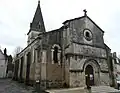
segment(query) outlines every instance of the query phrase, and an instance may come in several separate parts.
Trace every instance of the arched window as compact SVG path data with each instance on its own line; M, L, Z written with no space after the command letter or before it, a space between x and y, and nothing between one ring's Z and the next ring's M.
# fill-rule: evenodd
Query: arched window
M56 46L55 45L53 53L53 57L54 63L58 63L58 47Z
M60 65L61 61L61 49L59 45L55 44L54 44L51 49L51 52L52 56L51 54L52 60L52 64L57 63L59 63Z

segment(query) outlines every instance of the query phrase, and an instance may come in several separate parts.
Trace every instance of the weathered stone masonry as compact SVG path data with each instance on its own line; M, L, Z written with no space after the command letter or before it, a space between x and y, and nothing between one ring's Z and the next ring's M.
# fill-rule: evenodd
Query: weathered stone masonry
M34 17L32 22L30 26L30 29L28 33L28 46L24 49L18 54L16 64L19 64L18 72L16 67L15 73L18 77L18 79L20 79L28 84L35 84L36 80L41 82L40 83L41 87L48 88L72 87L84 87L87 85L86 84L99 86L100 85L111 85L111 79L110 75L113 75L109 73L111 73L110 66L111 66L109 62L110 48L104 43L103 34L104 36L104 31L97 25L85 14L84 16L77 18L65 21L62 27L58 29L52 31L46 32L43 19L42 17L42 13L40 7L40 3L38 3L38 6Z

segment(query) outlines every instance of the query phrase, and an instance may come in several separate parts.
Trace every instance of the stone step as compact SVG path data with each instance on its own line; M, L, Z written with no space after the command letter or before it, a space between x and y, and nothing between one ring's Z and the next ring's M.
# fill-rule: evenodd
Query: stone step
M75 88L61 89L56 89L46 90L47 92L52 93L120 93L120 91L111 87L107 86L94 86L90 88L92 89L90 90L86 89L83 87Z

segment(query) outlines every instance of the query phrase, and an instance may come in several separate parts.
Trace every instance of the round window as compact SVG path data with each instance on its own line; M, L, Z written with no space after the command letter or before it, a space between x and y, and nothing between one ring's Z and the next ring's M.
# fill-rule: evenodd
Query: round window
M84 35L85 39L89 41L92 40L92 33L89 29L85 29L84 31Z

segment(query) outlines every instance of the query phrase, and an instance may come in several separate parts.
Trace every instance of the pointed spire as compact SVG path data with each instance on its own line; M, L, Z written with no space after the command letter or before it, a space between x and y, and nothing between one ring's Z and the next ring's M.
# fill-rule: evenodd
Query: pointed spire
M30 25L30 30L38 31L43 32L45 32L45 28L42 14L40 6L40 0L38 0L38 5L32 22ZM30 32L29 30L28 34Z

